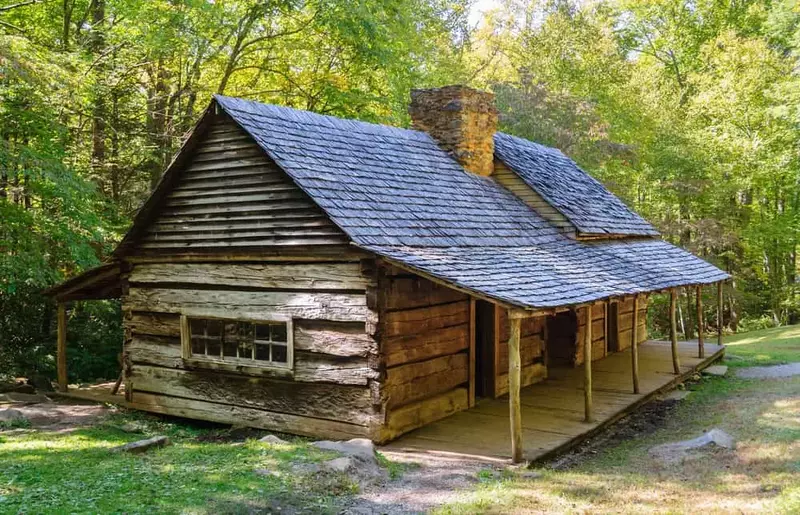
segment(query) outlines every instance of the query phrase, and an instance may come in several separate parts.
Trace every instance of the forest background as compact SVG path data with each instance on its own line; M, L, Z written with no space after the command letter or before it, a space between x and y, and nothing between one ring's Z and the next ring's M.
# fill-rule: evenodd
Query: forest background
M724 324L731 332L798 321L797 255L800 205L800 4L795 0L482 0L480 12L470 0L0 0L0 375L54 374L54 305L41 294L42 289L101 262L111 251L214 92L341 116L407 127L409 89L459 83L495 92L503 130L561 149L660 229L666 239L710 260L734 276L724 293ZM69 354L71 381L115 377L122 338L118 302L77 303L70 312ZM652 335L663 334L667 319L663 299L654 298L649 322ZM681 304L686 333L692 335L692 300L684 294ZM713 321L713 292L708 291L706 320Z

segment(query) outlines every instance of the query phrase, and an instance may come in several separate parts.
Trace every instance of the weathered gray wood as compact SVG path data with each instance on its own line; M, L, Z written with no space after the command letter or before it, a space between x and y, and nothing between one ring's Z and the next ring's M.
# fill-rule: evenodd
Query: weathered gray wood
M465 300L452 303L385 313L381 319L384 329L384 336L388 337L395 336L401 336L423 332L445 327L469 324L469 302Z
M138 392L148 392L222 404L269 410L273 412L340 421L363 426L370 425L373 419L371 393L366 387L315 383L305 383L243 377L233 374L194 370L190 371L140 365L135 365L130 377L135 399Z
M129 329L133 334L163 336L179 337L181 333L180 320L180 314L174 313L132 312L129 319L124 320L125 327Z
M678 375L680 374L680 364L678 352L677 323L676 315L677 299L677 290L674 288L670 290L670 330L671 346L673 366L673 372Z
M510 426L512 449L512 463L518 463L522 461L523 454L522 425L520 401L520 393L521 387L520 383L521 368L519 344L520 342L520 329L521 319L516 317L509 317L510 331L510 336L508 341L509 355L508 389L509 393Z
M276 431L309 436L336 439L347 439L371 436L370 427L336 421L278 413L257 409L197 400L172 397L165 395L138 392L134 392L128 407L151 412L228 424L236 424Z
M366 334L365 323L299 320L294 323L294 346L296 351L305 351L345 357L366 357L377 353L377 343L371 336Z
M234 287L239 286L254 288L278 289L365 290L371 281L362 276L359 262L347 263L257 264L204 264L198 263L148 264L136 265L132 271L129 279L131 283L174 283L197 284Z
M184 358L181 339L164 337L134 335L126 349L132 362L174 369L216 370L222 373L235 373L255 377L278 378L300 382L317 383L325 383L366 386L369 380L379 378L379 373L375 368L377 364L372 356L341 357L296 350L293 369L276 368L259 366L257 362L252 366L244 365L239 362L211 361L203 357Z
M131 287L126 302L126 307L133 311L156 311L170 313L182 313L189 316L251 320L266 320L272 315L279 314L298 318L315 319L324 319L336 321L363 321L367 314L365 294L337 293L278 292L248 292L167 288L145 288Z
M164 447L170 443L168 437L162 435L146 439L133 442L116 447L112 449L112 452L125 452L135 454L142 453L152 448L159 447Z
M383 351L386 363L389 367L411 362L424 360L465 350L469 347L469 326L465 324L433 329L408 335L383 338Z

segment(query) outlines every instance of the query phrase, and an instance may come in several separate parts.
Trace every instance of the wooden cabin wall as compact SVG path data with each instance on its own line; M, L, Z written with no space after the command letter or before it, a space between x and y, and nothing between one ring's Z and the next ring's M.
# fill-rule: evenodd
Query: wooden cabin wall
M128 276L123 298L123 309L126 340L124 350L127 396L132 407L148 411L226 423L235 423L304 435L333 438L371 437L384 421L380 395L378 348L374 338L375 314L367 305L366 289L374 285L374 266L356 261L352 262L168 263L135 263ZM180 315L237 319L260 319L271 312L292 316L294 332L294 368L291 374L269 368L241 367L239 372L212 370L191 365L181 355Z
M265 248L278 249L296 246L320 247L348 247L348 240L344 233L329 220L318 206L265 153L252 138L227 115L221 114L214 117L207 128L200 127L196 146L183 167L179 170L153 218L133 249L133 254L141 255L183 252L234 252L243 248Z
M605 333L606 325L605 321L606 313L606 303L592 304L592 362L607 356L607 347ZM576 366L584 363L584 336L586 328L586 311L584 307L577 310L578 325L575 364Z
M626 297L619 301L618 306L618 340L620 350L627 349L631 347L631 338L633 310L633 297ZM639 306L638 325L638 335L637 342L641 343L647 340L647 306L648 300L646 296L640 296L638 302Z
M527 386L543 380L547 377L547 369L544 358L546 317L541 316L522 319L520 326L521 387ZM508 342L510 335L510 327L506 309L496 307L497 332L498 338L496 351L497 353L494 396L498 397L508 393L508 381L509 353Z
M469 407L470 354L472 303L467 295L388 265L381 268L379 274L378 299L379 313L378 331L385 376L382 393L386 408L386 424L380 439L385 441Z

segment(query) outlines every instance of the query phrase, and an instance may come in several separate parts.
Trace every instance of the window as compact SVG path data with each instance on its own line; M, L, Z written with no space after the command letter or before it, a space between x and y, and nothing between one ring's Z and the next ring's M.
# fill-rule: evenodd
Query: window
M291 321L248 321L184 317L182 319L182 335L184 351L184 357L219 362L228 362L234 365L292 367L292 354Z

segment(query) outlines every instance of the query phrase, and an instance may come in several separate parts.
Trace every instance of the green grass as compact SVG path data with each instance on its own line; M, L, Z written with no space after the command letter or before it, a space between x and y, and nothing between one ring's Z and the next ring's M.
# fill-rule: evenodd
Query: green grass
M345 474L318 474L311 476L295 473L291 464L318 462L333 455L308 446L301 438L282 446L265 444L252 439L240 444L198 441L196 437L209 434L209 430L135 413L113 414L97 426L61 433L22 430L0 433L0 513L213 513L292 512L334 513L340 511L340 503L358 488ZM163 434L170 436L172 445L137 455L109 452L112 447L154 435ZM122 431L120 427L133 421L141 428L141 432L133 434ZM276 473L268 476L255 474L255 469L267 469Z
M773 365L800 361L800 325L795 325L768 329L728 336L724 340L726 347L727 365L734 367Z
M605 444L577 465L567 470L554 470L544 466L537 469L543 476L532 480L513 475L497 478L479 473L480 484L461 495L457 502L442 507L436 512L444 514L473 513L537 512L578 513L590 512L638 513L737 512L800 513L800 377L777 380L744 380L730 377L705 377L689 387L694 392L677 407L664 425L652 433ZM729 337L726 364L740 367L800 361L800 326L760 331ZM667 464L650 456L648 450L656 444L692 438L713 427L723 429L735 437L738 443L735 451L716 450L694 454L679 463Z

